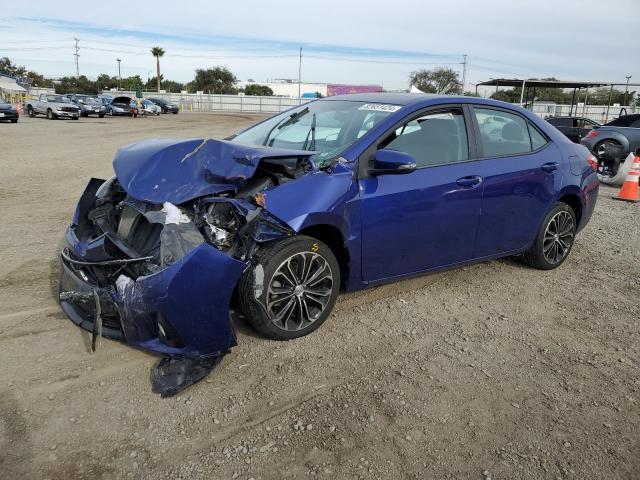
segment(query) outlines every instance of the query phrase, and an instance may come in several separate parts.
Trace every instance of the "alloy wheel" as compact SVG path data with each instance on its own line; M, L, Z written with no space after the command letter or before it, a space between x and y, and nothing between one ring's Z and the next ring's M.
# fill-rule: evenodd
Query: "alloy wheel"
M575 222L573 217L568 211L560 211L553 217L548 224L544 234L543 249L543 253L546 260L551 264L556 264L560 262L565 258L569 251L573 242L575 233Z
M334 287L333 273L329 264L325 258L315 252L302 252L293 255L282 262L271 279L266 296L266 308L273 324L282 330L293 331L304 329L316 321L324 311L329 303Z

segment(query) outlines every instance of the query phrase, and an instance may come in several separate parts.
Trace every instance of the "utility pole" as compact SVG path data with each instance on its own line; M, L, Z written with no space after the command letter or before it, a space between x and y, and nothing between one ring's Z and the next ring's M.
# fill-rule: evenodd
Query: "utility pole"
M298 97L300 100L301 94L301 75L302 55L302 47L300 47L299 52L299 66L298 85Z
M121 88L121 71L120 67L121 63L121 59L119 58L117 58L118 65L118 69L119 87L118 89L120 92Z
M79 56L80 56L78 52L79 52L79 48L78 44L79 40L78 38L74 38L75 42L75 51L74 55L75 57L76 73L76 77L79 77Z
M462 83L462 90L461 94L465 95L464 94L465 84L466 80L467 64L467 54L463 54L463 59L462 66L463 64Z
M627 104L627 97L629 82L632 77L631 75L625 77L626 79L626 86L623 105L624 106L628 105Z

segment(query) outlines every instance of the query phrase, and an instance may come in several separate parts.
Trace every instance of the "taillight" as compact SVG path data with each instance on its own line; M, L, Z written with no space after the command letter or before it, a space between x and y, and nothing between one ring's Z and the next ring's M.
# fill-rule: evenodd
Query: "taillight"
M598 162L595 156L591 154L589 154L588 158L587 156L587 161L593 170L596 171L598 170Z
M588 138L595 138L599 136L599 134L598 130L594 129L593 129L589 131L585 137Z

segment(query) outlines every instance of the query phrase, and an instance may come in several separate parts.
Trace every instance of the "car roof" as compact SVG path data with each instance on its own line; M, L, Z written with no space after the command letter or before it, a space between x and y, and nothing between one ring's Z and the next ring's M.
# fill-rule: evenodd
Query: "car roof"
M439 100L444 100L456 103L471 103L507 107L513 109L514 105L505 102L477 97L454 95L417 93L395 93L379 92L377 93L362 93L339 95L319 99L318 101L336 101L340 100L376 103L384 103L402 106L419 105L424 105L426 106Z

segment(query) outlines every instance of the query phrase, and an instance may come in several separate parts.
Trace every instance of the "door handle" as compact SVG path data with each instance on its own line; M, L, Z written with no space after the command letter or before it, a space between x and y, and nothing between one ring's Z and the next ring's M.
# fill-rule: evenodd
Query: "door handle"
M546 163L541 166L541 169L546 172L551 172L555 171L559 167L559 163L555 162L548 162L550 163Z
M467 176L460 178L455 182L459 185L465 187L474 187L478 185L482 182L482 177L478 176Z

